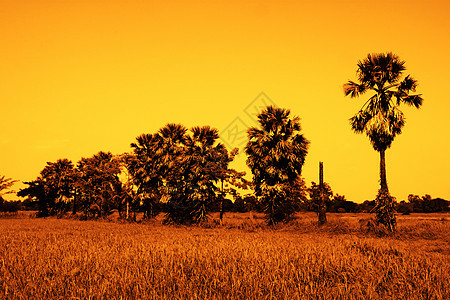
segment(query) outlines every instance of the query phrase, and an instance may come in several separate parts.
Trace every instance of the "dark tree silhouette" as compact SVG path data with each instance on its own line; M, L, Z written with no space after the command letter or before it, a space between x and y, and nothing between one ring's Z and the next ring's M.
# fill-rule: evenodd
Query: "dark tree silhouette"
M47 164L41 172L39 177L35 180L30 182L24 182L29 186L19 191L18 196L24 197L29 196L37 200L39 205L39 209L38 216L45 217L49 215L63 214L69 207L74 195L75 170L72 162L67 159L60 159L55 162L47 162Z
M78 179L76 185L77 191L85 217L100 216L104 216L110 213L113 208L117 208L117 202L119 202L116 198L122 196L122 184L119 178L120 171L120 162L114 155L109 152L103 152L101 151L91 157L87 158L83 158L77 163Z
M133 155L128 156L127 161L127 167L133 178L134 183L137 188L137 195L140 199L144 207L144 218L152 218L158 214L160 206L159 203L161 198L164 194L163 183L165 172L167 170L165 162L167 161L166 153L163 151L162 138L159 134L142 134L136 138L136 143L132 143L131 146L133 149Z
M290 110L268 106L258 116L258 121L261 128L252 127L247 130L249 140L244 150L248 156L247 163L251 170L253 175L253 182L256 195L261 198L268 224L273 224L290 219L295 210L295 207L292 202L293 198L291 194L293 185L301 174L302 167L308 150L309 143L303 135L299 133L301 129L299 117L289 118Z
M396 222L394 211L395 199L390 195L386 177L385 151L390 147L395 137L400 134L405 123L405 118L399 107L402 103L419 108L423 101L421 95L410 95L411 92L415 92L418 82L409 75L402 79L403 71L405 71L405 63L397 55L390 53L369 54L364 60L358 62L357 77L357 82L349 81L343 86L345 95L353 98L361 95L370 90L376 92L366 102L363 106L350 120L352 129L357 133L366 133L375 151L380 152L380 188L376 200L376 219L378 223L382 223L391 231L395 230Z
M169 222L180 223L198 223L206 219L213 206L220 197L221 191L217 184L221 180L226 179L225 171L228 167L230 160L227 150L223 144L217 142L219 137L218 130L207 126L201 127L194 127L190 129L190 133L185 133L183 149L178 153L177 157L173 157L171 162L174 168L169 168L170 171L166 181L177 183L177 194L172 194L170 200L172 211L168 211L166 220Z
M333 197L333 193L331 188L329 184L323 181L322 188L320 183L311 182L311 186L308 190L310 197L310 205L309 209L315 211L319 216L319 214L325 205L325 212L329 208L331 204L331 200ZM319 222L320 225L320 219Z
M166 210L165 223L185 224L196 223L206 219L209 212L227 190L218 186L219 182L232 181L232 177L236 180L243 175L228 168L229 163L233 160L235 153L229 154L224 145L217 142L219 137L217 129L208 126L194 127L189 131L181 124L168 124L154 134L145 134L138 137L137 142L131 145L134 153L130 158L128 165L130 171L138 188L138 193L146 199L151 199L150 203L156 203L159 199L164 198Z
M47 163L47 166L41 171L41 175L45 183L45 186L47 190L47 196L52 210L52 214L61 214L65 212L72 199L74 193L73 186L75 176L74 175L74 167L72 162L67 159L60 159L53 163Z
M28 197L37 201L38 210L37 217L46 217L49 215L49 211L47 203L46 192L44 185L44 181L43 181L42 177L38 177L35 181L25 182L23 183L29 186L22 189L16 194L20 197Z

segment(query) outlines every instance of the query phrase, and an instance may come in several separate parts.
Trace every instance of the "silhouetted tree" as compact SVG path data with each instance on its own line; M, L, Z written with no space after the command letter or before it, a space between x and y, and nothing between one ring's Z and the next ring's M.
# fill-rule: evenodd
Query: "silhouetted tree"
M145 134L138 137L137 142L132 144L134 157L130 158L128 166L140 194L144 194L146 198L154 199L150 203L156 203L157 199L164 199L166 211L165 223L185 224L196 223L203 221L217 203L223 201L226 194L231 192L231 185L238 185L244 175L227 167L237 153L237 149L229 153L223 144L217 142L219 137L217 129L208 126L194 127L188 132L187 128L179 124L168 124L154 134Z
M24 197L28 196L37 200L39 204L39 209L38 216L45 217L49 215L63 214L68 208L72 200L74 193L74 189L75 173L73 163L67 159L60 159L55 162L47 162L47 164L41 172L39 177L35 180L30 182L24 182L29 186L19 191L18 196Z
M85 217L100 216L104 216L110 213L113 208L117 208L117 202L119 202L116 197L122 196L122 185L119 178L120 171L120 164L118 158L109 152L103 152L101 151L91 157L87 158L82 158L77 164L78 176L78 180L76 184L77 191Z
M25 182L23 183L29 186L22 189L16 194L20 197L28 197L33 199L37 202L38 210L37 217L46 217L49 215L49 211L47 202L46 191L42 177L38 177L35 181Z
M324 202L325 206L326 209L330 207L332 202L333 193L331 188L329 184L325 182L323 184L323 188L321 192L321 189L320 184L316 184L315 182L311 182L311 186L308 190L310 198L310 202L309 209L319 214L319 212L322 202Z
M395 230L396 222L394 212L395 198L390 195L386 177L385 152L391 145L395 137L400 134L405 123L404 115L398 107L402 103L419 108L423 101L421 95L410 95L411 92L415 92L418 82L409 75L402 79L405 62L400 60L398 56L391 53L379 53L368 55L363 61L359 61L357 72L358 82L349 81L344 86L344 93L354 98L359 96L370 90L376 92L350 120L352 129L357 133L366 133L374 149L380 153L380 188L376 200L376 221L383 224L391 231Z
M187 195L188 191L188 183L183 179L188 166L183 163L186 140L187 129L184 125L170 123L161 128L158 132L158 136L161 140L158 147L161 154L161 164L164 188L164 192L167 198L166 209L165 223L190 223L189 211L190 207Z
M234 155L230 156L225 146L217 141L219 137L218 130L208 126L196 127L191 128L190 132L185 134L183 147L176 157L172 157L173 168L168 168L170 174L166 178L168 182L175 182L178 184L177 189L178 194L172 194L169 202L173 210L168 212L166 220L169 222L180 223L197 223L206 219L208 214L212 209L217 200L221 201L224 191L218 186L219 182L227 181L232 176L239 177L240 175L228 169L228 165L233 159Z
M287 187L290 190L287 194L289 198L288 201L292 206L295 212L296 211L306 210L308 205L309 205L308 200L307 193L308 195L308 189L306 186L304 179L300 176L298 176L294 181L290 183Z
M399 201L401 202L397 204L396 211L403 214L404 215L408 215L413 212L414 212L413 205L412 203L408 203L403 200L404 201Z
M427 194L421 197L417 195L410 194L408 197L408 204L412 205L411 212L419 213L423 213L442 212L450 210L449 205L450 202L440 198L433 199L429 194Z
M47 202L50 210L50 214L61 214L66 211L72 199L74 191L74 167L72 162L67 159L60 159L53 163L47 163L47 165L41 172L41 176L44 182L44 186L46 189Z
M419 213L423 212L423 200L417 195L409 194L408 197L408 203L412 204L412 208L413 212L417 212Z
M0 212L13 213L17 213L21 208L21 201L7 201L0 197Z
M161 198L164 194L164 177L170 165L171 159L169 155L171 153L163 150L167 150L162 143L162 137L158 134L142 134L136 138L136 143L132 143L133 155L128 156L127 161L127 167L133 179L134 184L137 188L136 192L142 203L144 208L144 218L152 218L158 214L160 207L159 203Z
M373 212L376 206L376 201L374 200L365 200L364 202L358 205L358 212L369 213Z
M295 210L295 206L292 202L293 198L292 193L292 185L298 178L301 174L302 167L306 157L309 143L300 131L301 129L299 117L289 118L290 110L268 106L258 116L258 121L261 128L252 127L247 130L249 140L244 150L248 156L247 163L251 170L253 175L253 182L256 196L261 197L261 201L263 205L268 224L273 224L290 219Z
M218 130L207 126L201 127L193 127L191 130L192 134L187 135L183 164L186 166L185 181L188 184L187 189L187 199L192 207L191 217L194 222L199 222L205 219L209 211L217 198L217 193L221 192L216 184L219 180L227 178L223 171L227 169L228 161L228 153L225 147L222 143L216 143L219 137Z

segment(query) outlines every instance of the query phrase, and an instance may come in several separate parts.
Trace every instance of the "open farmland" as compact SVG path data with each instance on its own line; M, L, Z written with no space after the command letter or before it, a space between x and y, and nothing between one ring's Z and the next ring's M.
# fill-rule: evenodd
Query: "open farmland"
M368 218L368 214L329 214L329 224L320 228L315 227L316 216L310 213L300 214L296 220L276 228L264 226L260 215L229 213L221 226L212 221L204 226L162 226L159 219L143 224L125 224L103 221L81 221L69 219L40 219L21 217L0 220L0 298L13 299L90 299L133 299L137 298L158 299L336 299L450 299L450 216L446 214L399 216L398 233L381 237L360 228L360 219Z

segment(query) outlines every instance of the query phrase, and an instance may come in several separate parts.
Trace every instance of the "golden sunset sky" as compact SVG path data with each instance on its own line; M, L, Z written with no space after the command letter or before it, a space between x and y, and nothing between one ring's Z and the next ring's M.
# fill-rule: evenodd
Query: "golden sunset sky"
M170 121L188 126L207 125L220 129L222 140L229 146L241 146L245 143L244 126L255 126L254 110L266 103L274 103L300 117L304 135L312 142L302 174L308 184L318 180L318 161L324 161L325 178L335 193L344 194L348 200L359 202L374 198L378 189L379 155L372 148L367 137L352 133L348 120L370 96L370 92L359 99L344 98L342 86L346 81L356 79L357 62L369 53L392 51L406 61L406 72L418 80L424 103L421 109L402 107L407 119L402 135L398 136L386 154L388 183L392 194L403 201L410 193L450 199L449 75L450 65L450 2L429 0L417 1L316 0L306 1L219 1L29 0L0 0L0 174L23 181L34 180L47 162L67 157L75 163L82 157L89 157L101 150L117 154L132 150L129 145L141 133L153 133ZM248 171L242 153L232 167Z

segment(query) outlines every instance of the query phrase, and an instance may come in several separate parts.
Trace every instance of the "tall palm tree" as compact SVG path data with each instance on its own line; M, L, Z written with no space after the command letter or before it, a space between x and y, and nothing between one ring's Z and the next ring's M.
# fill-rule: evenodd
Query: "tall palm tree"
M216 142L219 137L218 130L209 126L198 127L191 128L192 135L187 135L183 164L186 172L184 177L187 184L186 194L188 202L191 206L190 213L190 219L194 222L199 222L207 218L208 213L216 199L216 193L218 190L216 184L222 177L223 173L222 171L224 158L226 158L228 153L224 145Z
M404 115L399 108L401 103L420 108L423 102L421 94L409 95L416 91L417 81L409 75L402 78L406 63L396 55L390 52L370 54L363 60L358 62L357 77L357 82L349 81L343 86L345 95L353 98L358 97L370 90L375 92L365 103L362 108L350 119L351 129L357 133L366 133L375 151L380 152L380 190L378 196L377 215L378 221L384 224L391 230L395 229L395 219L393 213L392 197L390 196L387 182L386 173L385 151L390 147L395 137L400 134L405 123Z
M133 177L134 183L137 187L137 193L144 205L145 218L151 218L157 215L159 211L158 207L158 203L162 195L162 191L165 166L162 162L164 158L164 154L161 143L162 143L162 137L158 134L142 134L136 138L136 143L132 143L131 146L133 149L134 155L130 155L127 160L127 167Z
M244 150L248 156L247 163L253 174L253 180L256 195L262 197L262 201L265 208L266 216L268 223L272 224L289 219L294 211L293 206L287 201L291 198L289 194L290 187L301 174L302 167L308 150L309 142L300 132L301 128L299 117L289 118L290 110L271 106L267 106L258 116L258 121L261 128L252 127L247 130L249 140Z

